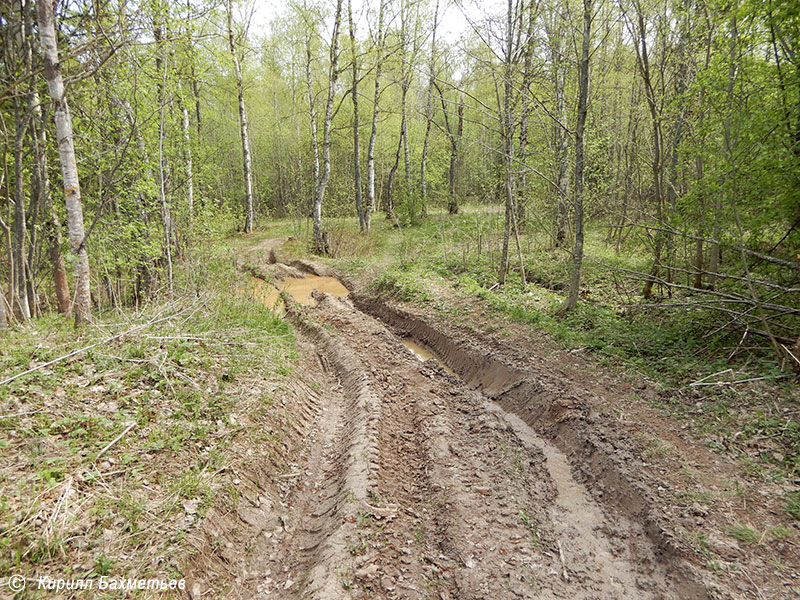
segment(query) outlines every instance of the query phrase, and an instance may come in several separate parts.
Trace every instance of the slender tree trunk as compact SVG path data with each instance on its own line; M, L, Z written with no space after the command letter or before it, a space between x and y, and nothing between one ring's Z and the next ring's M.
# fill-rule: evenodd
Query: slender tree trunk
M190 240L193 232L194 216L194 188L193 165L193 160L191 144L189 111L182 96L179 100L181 101L182 124L184 143L184 158L186 185L189 236Z
M319 180L320 175L319 152L319 147L317 133L316 113L315 108L311 71L312 54L311 49L311 37L306 38L306 76L307 94L309 107L310 129L312 145L313 159L312 165L313 171L313 184L315 190Z
M533 7L529 7L527 36L524 56L522 88L522 104L520 117L519 150L519 159L524 166L527 160L529 139L529 119L531 110L529 89L533 81L533 59L535 48L534 38L536 18L536 12ZM516 215L515 219L517 230L524 229L526 220L527 169L523 168L519 178L516 193Z
M458 117L456 134L451 135L451 153L448 180L449 178L449 193L448 212L452 215L458 214L459 209L457 196L456 183L456 172L458 161L459 142L463 134L464 108L464 103L462 98L457 109Z
M457 129L453 131L448 113L448 108L442 91L439 85L434 82L434 85L438 92L442 108L442 112L445 122L445 127L451 147L449 171L448 176L449 189L448 212L452 215L458 213L458 204L456 194L456 172L458 157L459 141L463 133L463 118L464 106L463 97L459 99Z
M389 173L386 189L386 219L395 219L393 197L393 190L394 180L399 164L403 142L402 127L401 125L401 132L398 138L398 142L396 150L395 159Z
M26 265L27 260L25 251L27 238L23 161L24 151L24 142L30 118L30 113L24 109L20 101L15 99L15 117L16 128L14 142L14 171L15 175L14 194L13 251L13 272L12 305L18 319L24 321L31 318L31 312L29 304L27 283L28 279Z
M194 102L197 135L199 140L201 134L201 110L198 79L196 73L196 55L193 37L193 31L192 24L194 16L192 12L192 0L186 0L187 13L186 14L186 31L187 45L186 50L189 55L190 65L191 88Z
M702 238L705 234L704 228L705 214L705 198L702 194L698 199L698 203L700 216L698 220L698 238L695 242L695 250L694 267L695 271L693 284L696 289L703 289L704 246ZM701 182L703 175L703 163L702 156L698 156L696 160L697 182Z
M552 125L555 157L554 164L555 168L554 179L557 186L556 198L554 245L558 247L562 246L566 240L568 216L568 205L570 168L568 162L568 138L567 131L568 123L565 88L568 63L563 55L563 17L560 12L555 18L557 22L547 29L551 51L551 74L554 88L555 112L557 119Z
M272 163L277 177L277 203L276 207L279 215L285 214L288 203L288 195L286 183L286 171L291 172L291 166L287 167L284 162L281 146L284 141L282 136L278 135L280 121L278 100L277 93L277 86L274 86L272 91L273 101L273 116L276 130L276 134L271 136L273 149ZM290 164L288 160L285 162Z
M47 150L39 147L37 113L41 116L38 94L36 90L37 80L33 75L34 71L33 51L34 47L33 17L32 12L33 8L31 0L21 0L21 5L23 28L23 50L25 57L25 73L30 75L29 90L27 96L27 108L26 117L29 128L31 149L33 156L33 168L31 172L31 184L30 201L26 216L25 228L28 236L28 250L24 262L24 266L26 293L30 315L35 317L38 312L38 301L35 282L36 276L35 270L37 247L37 226L39 212L42 208L43 191L41 177L42 173L40 167L41 153Z
M149 296L153 294L155 287L155 281L156 265L153 259L146 251L142 251L137 263L137 279L134 292L134 302L138 306L141 299L141 290L144 289L145 295ZM148 182L156 180L148 158L148 152L140 130L136 122L132 107L126 103L125 107L129 124L133 129L140 160L143 167L143 179ZM150 219L148 213L152 198L143 190L134 195L142 227L142 245L145 248L150 246Z
M315 189L313 213L313 233L315 250L316 254L328 254L330 250L327 235L322 229L322 207L325 191L330 177L331 167L330 147L331 143L331 129L336 86L339 74L338 65L339 52L338 45L341 20L342 0L338 0L334 20L334 25L330 50L330 57L327 100L323 128L323 140L322 149L323 161L321 173Z
M72 124L59 64L53 9L51 3L45 1L37 2L38 26L44 60L44 70L54 107L54 116L65 195L70 248L76 259L74 269L75 293L73 306L76 326L91 320L90 274L88 254L85 244L85 234L78 173L74 147Z
M708 233L707 228L707 198L702 192L698 202L700 216L698 220L698 231L695 249L695 275L694 288L703 289L704 261L704 242L703 237L711 236L714 240L718 240L716 213L714 217L715 223L714 232ZM719 247L717 243L712 243L709 270L713 273L717 273L719 266ZM712 47L712 35L710 27L705 37L705 59L704 70L707 70L710 64ZM696 184L702 183L704 176L704 165L702 152L696 158ZM699 147L703 147L705 141L704 124L706 112L700 109L697 129L700 133ZM699 106L705 106L705 88L701 86L699 101ZM708 275L709 287L714 287L714 275ZM715 199L715 209L718 201Z
M623 149L624 173L624 181L621 212L617 228L616 241L616 253L619 254L625 236L624 234L628 218L628 206L633 190L633 185L632 181L635 161L633 155L633 149L637 147L638 133L638 119L632 113L628 121ZM633 107L639 104L639 89L635 79L631 78L631 83L630 106Z
M194 188L193 157L191 141L189 110L186 99L183 93L183 86L179 84L179 99L181 110L184 147L183 153L186 184L188 223L188 235L189 243L192 243L194 220ZM190 80L193 90L196 85L196 79L194 71L195 55L192 39L191 14L191 0L187 0L187 20L185 32L186 44L185 50L189 57L191 71ZM199 121L200 117L199 98L195 97L196 118L198 122L197 134L200 135Z
M352 0L348 0L348 16L352 61L352 82L351 93L353 108L353 144L355 205L361 232L364 233L368 230L367 217L368 210L362 204L362 191L359 130L360 121L359 114L358 81L359 74L354 22L352 16Z
M166 97L167 69L167 61L165 45L163 37L163 14L158 6L154 26L154 36L157 48L156 68L159 75L158 93L159 103L158 152L160 213L162 223L164 248L168 277L169 295L172 296L174 291L174 279L172 255L172 218L166 195L166 169L164 151Z
M70 297L70 291L64 261L61 252L62 236L61 225L57 218L50 194L48 189L46 193L46 205L50 222L51 233L52 237L50 241L49 254L52 266L54 284L58 306L58 311L65 316L70 316L72 309ZM46 163L42 166L46 171Z
M427 161L430 136L433 119L433 90L435 79L435 68L436 38L438 22L439 6L439 0L436 0L432 33L431 46L428 70L429 77L426 95L426 106L425 110L426 122L426 127L423 144L420 168L420 189L422 210L425 211L427 206Z
M410 149L408 136L407 109L407 96L410 85L410 75L406 75L402 83L401 98L401 136L404 164L405 195L409 211L409 221L413 223L416 217L415 212L415 204L413 198L413 190L411 176Z
M513 173L514 167L514 142L513 138L514 122L513 109L511 99L513 88L513 46L514 42L513 19L513 0L508 0L506 27L506 41L504 61L503 86L502 126L503 138L503 155L505 171L504 179L505 211L504 230L501 261L498 281L502 286L505 282L509 266L509 245L514 209Z
M232 58L237 85L239 118L243 155L243 171L245 187L245 233L251 233L253 228L254 214L251 155L247 116L245 106L242 72L236 49L233 27L232 12L232 0L227 0L227 23L229 46Z
M377 50L375 72L373 105L372 126L368 146L367 159L368 171L367 194L366 228L369 232L371 221L371 213L376 210L375 189L375 147L377 135L379 110L380 86L380 80L383 60L384 42L384 31L383 33L385 0L380 0L377 37Z
M660 115L653 87L648 53L646 25L642 8L637 6L638 29L636 36L637 59L644 84L647 102L651 117L653 132L653 156L651 165L656 211L656 220L660 228L663 224L664 209L663 205L664 201L662 172L663 166L663 140ZM654 240L654 255L653 262L649 275L643 287L642 294L643 298L651 298L653 285L658 274L662 258L663 235L657 231Z
M579 65L579 93L577 111L577 122L575 134L575 169L574 192L575 241L573 249L573 261L568 296L559 310L562 314L574 308L577 304L580 288L581 271L583 256L584 232L583 198L584 186L584 137L586 120L588 108L589 84L589 55L591 35L592 13L592 0L583 0L583 33L581 57Z

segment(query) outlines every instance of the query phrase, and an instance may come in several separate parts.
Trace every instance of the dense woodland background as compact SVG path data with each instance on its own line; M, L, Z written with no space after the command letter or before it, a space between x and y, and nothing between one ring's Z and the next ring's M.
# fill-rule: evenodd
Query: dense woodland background
M633 307L688 315L712 333L728 336L730 349L760 352L785 370L798 365L800 244L800 5L792 0L555 0L464 3L433 0L374 0L351 5L349 0L286 2L265 36L253 33L253 3L157 0L40 2L11 0L0 7L3 58L0 88L3 152L0 269L0 328L54 310L89 321L92 311L140 304L175 291L174 266L205 241L237 229L248 232L274 218L288 218L316 253L337 255L347 235L375 236L378 224L403 229L424 248L431 223L459 219L465 225L438 262L454 272L491 273L478 282L488 290L495 282L522 295L531 281L562 294L557 313L565 314L588 297L579 277L589 262L615 282L598 301L623 312ZM456 40L440 34L442 20L456 13L466 15L465 32ZM545 256L565 267L543 275Z

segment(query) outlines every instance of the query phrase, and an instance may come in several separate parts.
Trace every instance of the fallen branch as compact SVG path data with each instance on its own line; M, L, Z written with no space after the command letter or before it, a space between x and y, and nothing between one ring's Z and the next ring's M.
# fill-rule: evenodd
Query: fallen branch
M793 353L792 353L786 345L782 343L781 345L784 349L795 362L799 365L800 365L800 359Z
M691 387L712 386L734 385L744 383L765 380L769 379L774 380L780 379L786 377L786 375L778 375L773 377L764 376L752 378L749 378L738 380L711 382L697 383L697 382L690 384Z
M557 544L559 552L559 556L562 566L562 575L565 581L569 581L569 577L568 573L564 554L560 540L557 540Z
M728 368L728 369L723 370L706 376L690 384L690 387L696 386L709 379L718 375L722 375L728 373L733 373L732 369Z
M118 339L156 324L176 317L188 309L185 309L169 316L153 320L147 323L137 326L115 335L76 350L52 360L0 381L0 385L4 385L13 381L19 378L80 354L91 349Z
M136 421L133 421L115 438L104 447L97 455L94 460L96 461L107 451L115 444L120 440L136 425Z

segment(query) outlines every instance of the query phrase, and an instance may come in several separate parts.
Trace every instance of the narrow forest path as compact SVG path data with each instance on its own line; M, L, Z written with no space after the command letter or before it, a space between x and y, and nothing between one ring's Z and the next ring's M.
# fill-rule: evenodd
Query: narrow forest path
M279 480L280 497L272 500L281 522L249 549L248 567L236 597L332 600L342 598L441 599L692 599L737 597L704 580L700 570L682 557L678 545L652 504L648 481L624 444L613 439L607 424L581 410L580 393L566 388L564 381L550 380L496 341L468 339L442 331L417 316L357 293L331 295L316 290L299 305L285 292L286 316L295 325L306 368L315 370L316 390L310 390L311 423L300 453ZM305 262L277 264L274 252L283 240L267 240L255 248L269 258L250 270L271 286L293 292L286 279L334 275L327 267ZM273 304L276 297L254 294L254 300Z

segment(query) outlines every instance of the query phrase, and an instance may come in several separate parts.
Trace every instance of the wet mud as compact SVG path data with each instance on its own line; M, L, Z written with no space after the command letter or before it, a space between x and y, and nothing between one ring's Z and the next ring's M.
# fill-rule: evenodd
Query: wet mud
M283 290L286 315L297 329L305 373L316 380L298 435L300 449L282 474L273 477L259 505L273 507L264 513L265 527L240 576L225 597L330 600L342 598L488 600L518 599L693 600L737 597L708 584L663 516L653 495L658 483L648 478L631 448L560 373L547 370L499 342L458 331L444 331L432 321L381 300L352 292L326 268L309 263L271 264L269 274ZM276 289L254 284L253 299L273 308Z

